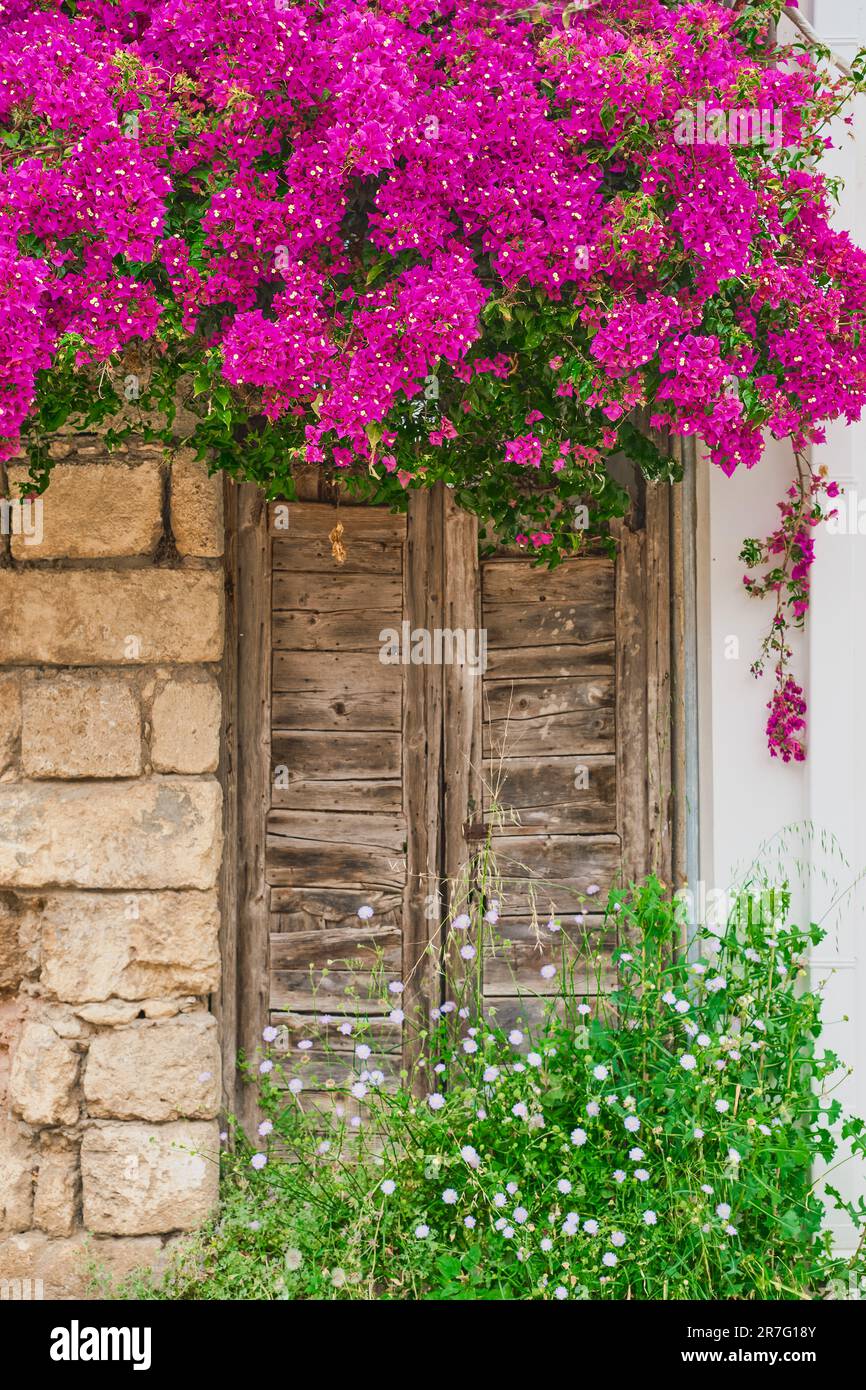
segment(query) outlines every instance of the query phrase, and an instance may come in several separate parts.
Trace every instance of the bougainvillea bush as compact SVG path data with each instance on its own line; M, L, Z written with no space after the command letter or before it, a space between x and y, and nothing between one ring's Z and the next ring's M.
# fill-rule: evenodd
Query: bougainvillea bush
M132 1297L183 1299L774 1299L848 1297L865 1275L863 1251L846 1260L832 1252L826 1211L835 1204L861 1233L866 1227L866 1201L845 1201L836 1189L837 1148L863 1159L866 1128L831 1096L839 1077L839 1058L819 1047L821 994L803 988L802 958L822 933L787 925L785 895L740 902L721 936L702 930L688 959L681 953L680 905L653 879L630 892L612 891L596 933L553 917L538 930L562 944L555 988L536 1027L500 1028L490 1003L483 1009L474 971L423 1027L424 1068L388 1087L373 1018L354 990L340 1019L311 1018L308 1035L273 1053L278 1029L266 1028L261 1058L248 1059L247 1070L260 1089L263 1117L252 1145L239 1129L222 1155L222 1206L209 1225L178 1250L167 1276L125 1290ZM485 954L498 950L495 906L480 906L452 923L452 938L475 931ZM608 996L596 993L600 941L616 932L618 985ZM383 986L379 1007L394 1011L400 997ZM349 1053L328 1050L335 1032L352 1043ZM823 1164L821 1181L809 1165Z
M47 438L61 423L87 428L125 411L126 428L152 432L155 407L168 433L182 381L200 451L213 464L292 496L291 466L316 462L364 496L400 505L409 489L445 479L463 504L552 560L578 547L573 500L588 502L589 530L600 534L626 504L604 461L623 448L656 480L677 471L652 432L702 438L714 464L729 472L758 463L767 431L805 450L830 419L858 417L866 394L866 256L828 221L834 186L816 167L832 119L860 79L840 80L802 42L778 49L771 31L781 0L740 0L732 6L664 0L595 0L523 8L510 0L0 0L0 459L25 446L40 488L51 464ZM788 675L781 651L775 660L780 691ZM786 724L775 743L787 745L798 730Z

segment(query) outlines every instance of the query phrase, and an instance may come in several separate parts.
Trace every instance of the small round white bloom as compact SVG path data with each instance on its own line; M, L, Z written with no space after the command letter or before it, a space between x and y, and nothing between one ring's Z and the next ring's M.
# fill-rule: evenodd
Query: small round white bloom
M696 1068L696 1059L693 1054L685 1053L680 1058L680 1064L685 1070L690 1071Z
M681 999L676 1002L675 1008L677 1013L683 1014L688 1012L690 1008L689 1000Z
M609 1074L608 1068L601 1064L594 1066L592 1074L595 1079L603 1082Z
M404 1011L400 1009L394 1009L389 1012L389 1021L395 1024L402 1024L405 1018Z
M731 1208L729 1204L723 1202L718 1204L715 1209L717 1214L722 1221L727 1221L731 1214Z
M507 1202L507 1195L503 1192L494 1193L493 1203L496 1208L502 1208L506 1206Z
M540 1242L540 1249L547 1254L553 1247L553 1241L548 1237L544 1237Z
M474 958L476 953L475 947L468 943L465 943L460 949L460 957L465 960L470 960Z
M473 1229L476 1224L476 1220L474 1216L469 1215L464 1218L463 1223L465 1227L469 1229Z
M730 1107L729 1102L725 1099L719 1099L715 1101L714 1106L717 1112L724 1113L728 1111Z
M368 1089L364 1083L360 1082L355 1082L351 1088L351 1093L354 1098L361 1100L366 1096Z
M478 1043L472 1038L467 1038L463 1040L462 1045L463 1051L470 1056L478 1051Z
M524 1102L517 1102L512 1108L511 1112L515 1117L524 1119L528 1118L528 1108Z
M523 1033L517 1029L512 1029L508 1035L508 1040L511 1044L516 1046L522 1043L524 1039Z
M591 1236L595 1236L598 1232L599 1227L597 1220L590 1218L583 1222L583 1230Z
M456 1190L452 1188L446 1188L442 1194L442 1201L447 1205L454 1205L458 1199L458 1195Z
M452 923L454 929L462 931L468 929L470 925L470 918L468 914L463 913L456 917Z
M404 984L399 981L393 981L388 984L388 989L390 993L400 995L404 990Z
M568 1299L568 1294L566 1288L559 1284L554 1291L554 1296L557 1300L562 1301Z
M465 1162L472 1168L477 1168L480 1164L480 1158L475 1148L470 1145L466 1145L461 1148L460 1153Z
M390 1179L385 1179L380 1185L380 1190L387 1196L393 1194L396 1188L396 1184L394 1180Z
M616 1254L611 1251L609 1251L604 1254L602 1261L603 1264L608 1267L613 1267L618 1263Z
M592 1118L598 1117L600 1110L599 1104L595 1101L589 1101L586 1106L586 1114Z
M646 1225L651 1226L657 1224L657 1216L656 1212L650 1209L643 1213L643 1220Z
M632 1147L629 1152L629 1157L632 1162L640 1162L645 1156L644 1151L638 1147Z
M636 1180L643 1182L649 1180L649 1172L643 1168L637 1168L634 1174Z
M524 1224L528 1218L528 1213L527 1209L519 1205L513 1212L513 1220L518 1224Z
M429 1226L424 1223L420 1223L415 1227L414 1232L415 1236L419 1239L425 1239L429 1234Z
M359 919L366 921L373 917L374 913L372 907L368 905L362 905L357 912Z
M540 1067L542 1064L542 1059L541 1055L535 1052L530 1052L526 1059L530 1066L535 1067Z
M297 1095L301 1093L303 1089L303 1081L299 1078L293 1078L289 1083L288 1089L293 1095Z
M613 1231L610 1238L611 1242L615 1247L620 1248L624 1246L626 1242L626 1237L624 1233L620 1231Z
M554 978L557 972L556 970L556 966L552 964L546 964L540 968L540 976L545 979L550 979Z
M562 1178L557 1183L557 1188L559 1192L566 1195L572 1191L572 1184L567 1178Z
M627 1175L624 1170L616 1169L613 1174L614 1180L619 1184L625 1181Z
M431 1093L426 1099L431 1110L436 1111L444 1107L445 1103L445 1097L439 1093Z
M629 1115L624 1121L625 1129L630 1132L636 1132L640 1127L640 1121L637 1116Z
M693 1131L693 1135L696 1140L700 1140L704 1137L704 1133L703 1129L699 1127L695 1127Z
M571 1133L571 1141L574 1146L581 1147L587 1142L587 1134L585 1130L577 1126Z

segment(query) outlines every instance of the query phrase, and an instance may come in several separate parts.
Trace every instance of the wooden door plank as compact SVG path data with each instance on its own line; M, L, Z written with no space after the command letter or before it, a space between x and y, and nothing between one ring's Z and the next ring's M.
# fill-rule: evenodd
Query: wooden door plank
M401 667L380 662L378 647L364 652L280 651L273 653L273 687L275 692L286 693L305 691L313 695L320 695L323 701L354 695L358 691L378 699L388 700L400 695Z
M220 882L220 988L210 1003L217 1020L221 1052L222 1111L224 1116L235 1113L238 1087L237 1060L241 1025L238 989L238 950L239 862L246 849L240 840L238 821L238 705L240 669L238 597L239 577L238 488L233 479L223 474L223 497L225 524L225 564L226 616L225 651L221 677L221 732L218 776L225 793L223 830L224 838Z
M359 905L356 891L346 889L306 887L296 888L274 888L270 892L269 904L271 913L280 915L280 931L295 930L308 931L318 928L329 930L337 926L348 931L356 929L361 923L357 915ZM403 900L401 891L381 891L368 893L365 901L373 910L375 924L398 924Z
M280 651L319 651L368 653L378 660L380 651L392 640L389 634L395 632L399 635L402 616L399 610L374 609L366 612L342 612L324 613L309 611L295 611L274 613L272 627L274 649Z
M619 878L621 870L619 835L524 835L512 833L507 826L505 832L494 836L493 846L503 886L503 905L508 914L522 913L536 905L540 913L549 912L552 908L561 913L582 911L590 900L586 890L596 884L603 896Z
M488 765L484 803L486 812L495 801L509 814L517 814L520 833L562 833L617 832L616 767L614 756L589 756L581 753L554 757L512 758Z
M509 679L488 678L485 682L485 716L492 719L526 720L613 707L615 698L615 664L611 653L610 659L598 664L595 672L563 679L549 674L542 668L534 677L513 677Z
M275 612L294 610L313 611L323 613L354 612L385 609L396 613L402 606L402 581L399 573L362 575L338 570L332 573L316 574L283 571L273 574L273 606Z
M363 505L329 505L325 503L300 501L289 504L288 526L281 525L285 515L277 511L279 503L270 504L269 512L270 530L275 539L284 541L301 540L323 540L338 523L344 526L343 541L349 555L354 541L377 541L399 546L406 535L406 514L389 512L386 508Z
M303 779L379 781L400 776L400 734L392 731L348 732L315 731L287 732L275 729L272 740L272 754L274 766L284 768L287 782Z
M453 665L444 670L443 699L444 742L443 819L443 912L450 920L472 908L478 893L475 866L478 845L466 843L465 826L480 819L483 794L482 744L484 671L477 667ZM443 625L454 631L479 633L482 627L477 518L458 509L449 491L443 497L444 560ZM469 933L455 933L453 940L444 939L445 991L449 998L461 997L467 972L473 968L460 957L459 946L474 941L471 928ZM477 651L487 651L476 637L472 650Z
M256 1055L269 1010L269 975L268 954L269 920L266 880L266 818L270 794L270 549L267 531L267 510L262 491L250 482L236 488L236 540L237 568L234 576L238 650L236 769L238 857L236 915L238 1023L238 1044L250 1058ZM259 1117L255 1087L240 1085L236 1094L236 1113L250 1136Z
M567 560L552 570L544 566L535 567L526 559L503 560L493 559L484 563L484 604L516 604L522 606L529 603L564 605L579 603L599 608L611 608L614 592L614 562L606 558L592 557Z
M489 648L518 648L528 640L536 646L580 645L596 643L614 636L613 607L609 604L599 604L576 595L571 603L484 603L483 622L487 631Z
M318 538L273 539L274 573L295 572L304 575L312 574L331 575L336 566L331 543L326 536ZM399 575L402 568L402 546L378 541L354 541L340 570L343 575Z
M289 781L288 787L275 786L272 795L272 806L279 809L348 812L401 812L403 807L402 783L399 778L362 780L354 779L312 779L299 778Z
M404 801L407 824L407 873L404 906L403 1007L407 1018L406 1061L411 1070L422 1053L421 1030L427 1027L431 1009L440 1002L438 931L442 908L440 890L441 783L443 746L443 667L432 664L409 664L405 668L403 723L403 767ZM412 626L434 631L440 625L443 603L444 487L440 484L433 488L414 491L410 496L405 566L404 612Z
M489 720L484 722L483 749L485 758L502 758L552 755L569 746L588 754L613 753L615 741L615 716L613 707L594 710L577 711L561 715L549 715L533 719L513 719Z
M343 928L325 929L317 928L311 931L272 932L270 938L271 966L275 969L305 969L311 966L349 967L351 962L358 962L359 966L371 970L380 959L387 970L399 975L402 963L402 934L399 924L366 928L359 923L357 929L350 932Z
M543 672L545 678L571 678L595 674L599 662L606 660L613 664L615 644L612 634L604 640L580 645L571 641L536 646L531 627L522 634L525 640L510 647L493 646L488 638L487 681L514 681L523 678L532 678Z
M349 733L387 731L399 732L401 723L401 692L398 684L394 689L372 691L360 690L345 694L307 691L275 692L272 701L272 718L274 729L289 731L324 731L331 730Z
M399 887L405 883L406 861L402 853L377 846L356 846L269 833L267 837L267 881L274 886L337 886L357 889L359 906L363 901L368 888Z

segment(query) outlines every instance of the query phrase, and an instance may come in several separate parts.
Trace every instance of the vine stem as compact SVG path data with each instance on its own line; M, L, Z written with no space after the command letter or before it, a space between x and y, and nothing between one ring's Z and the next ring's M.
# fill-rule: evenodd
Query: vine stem
M821 49L828 53L832 62L844 76L853 81L854 77L853 71L844 59L826 46L810 23L802 16L798 10L789 5L783 5L782 13L793 25L812 45Z

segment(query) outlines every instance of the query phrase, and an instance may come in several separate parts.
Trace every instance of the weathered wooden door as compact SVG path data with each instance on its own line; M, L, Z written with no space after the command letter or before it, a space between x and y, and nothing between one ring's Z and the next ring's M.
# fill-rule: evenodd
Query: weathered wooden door
M267 1022L282 1025L288 1047L309 1030L311 1016L332 1015L330 1041L341 1047L339 1024L377 960L389 980L403 982L403 1012L422 1017L442 1001L449 983L441 967L449 896L465 893L466 871L496 801L501 810L494 841L502 888L500 932L513 946L485 963L484 992L503 1023L538 1012L546 988L536 919L591 911L595 889L667 867L668 740L664 710L668 642L663 540L645 505L640 525L623 525L617 562L597 553L567 561L553 572L533 567L530 556L502 551L479 561L477 525L442 488L411 495L408 514L316 501L263 505L254 489L236 488L234 530L235 715L227 745L235 766L228 893L238 905L223 1010L239 1010L228 1035L251 1050ZM411 1048L410 1037L380 1009L376 1051L397 1061ZM346 561L337 565L330 536L340 522Z

